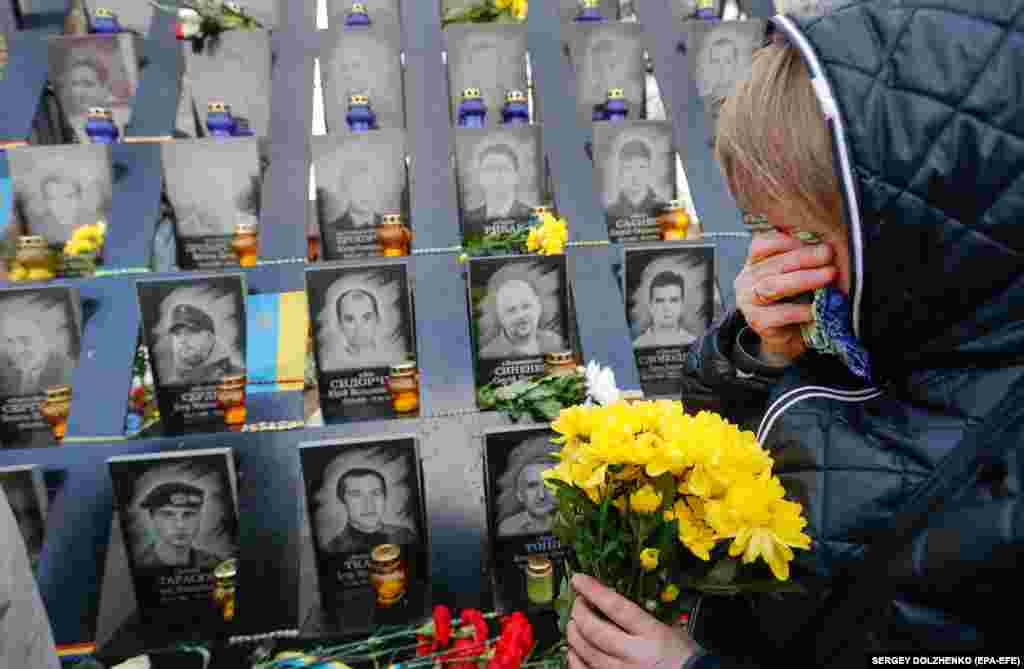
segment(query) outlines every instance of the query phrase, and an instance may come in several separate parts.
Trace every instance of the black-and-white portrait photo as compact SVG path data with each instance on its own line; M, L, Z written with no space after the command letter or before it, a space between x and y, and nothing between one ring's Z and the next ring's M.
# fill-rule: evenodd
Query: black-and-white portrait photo
M594 106L606 103L609 89L622 89L629 109L629 118L635 120L643 119L645 99L645 73L644 50L642 27L635 23L604 22L595 24L572 26L570 33L570 52L577 79L577 97L581 122L588 124L592 122Z
M525 26L509 24L470 24L450 25L445 31L448 58L451 104L453 119L457 119L457 112L463 90L467 88L479 88L487 108L486 127L500 126L506 93L511 90L527 91L526 62L526 35Z
M214 101L223 102L230 106L233 117L245 119L256 137L266 137L269 130L270 112L271 67L272 63L270 35L264 31L229 30L220 34L216 40L209 40L198 54L187 41L181 46L184 62L176 129L190 137L204 137L209 135L206 124L209 103Z
M710 7L714 12L717 17L722 15L724 0L670 0L669 5L674 22L680 22L698 19L697 12L700 7Z
M0 398L36 396L44 394L47 389L69 384L79 356L81 331L81 315L77 291L63 286L31 289L13 289L0 291Z
M102 3L95 5L91 3L87 3L86 10L91 20L95 23L95 13L97 8L104 8L110 10L117 17L118 23L123 31L130 31L144 37L148 36L155 10L153 6L147 2L139 2L135 0L102 0Z
M400 33L385 26L345 30L343 25L323 32L320 58L325 117L329 134L342 134L350 132L346 120L349 98L353 94L367 95L379 129L400 129L405 127L403 81L400 57Z
M164 143L161 148L166 193L174 213L179 265L184 269L216 269L238 265L238 259L230 245L237 223L257 224L259 218L262 181L258 138L183 140Z
M693 21L687 23L687 42L690 67L706 110L713 124L717 122L720 106L736 84L749 74L754 51L764 43L766 26L765 21L757 19L742 21L723 21L719 22Z
M529 221L533 208L542 202L543 171L541 166L540 129L534 126L511 128L486 129L458 128L455 133L460 201L463 224L463 234L466 239L480 238L484 235L516 232L529 226Z
M31 566L34 572L38 567L44 542L46 517L48 509L48 499L41 469L34 465L21 465L9 467L0 468L0 484L17 523L18 528L26 546Z
M411 545L419 541L422 533L419 468L414 442L410 440L387 442L368 442L349 445L343 448L328 446L302 448L300 452L310 514L318 549L329 555L361 553L369 554L373 547L383 544Z
M594 131L596 185L605 209L609 235L612 241L652 241L660 239L657 217L674 197L676 188L676 162L671 123L660 121L624 121L626 122L596 124Z
M317 350L321 369L326 372L388 366L406 361L412 353L411 326L412 315L406 267L404 263L390 263L375 267L367 266L309 270L307 276L311 316L315 325Z
M67 126L67 140L83 143L90 141L85 131L89 108L100 107L112 110L115 124L122 129L131 119L131 102L137 89L139 77L140 38L129 33L108 35L57 36L49 38L50 77Z
M28 234L41 235L53 246L62 245L69 240L76 229L102 221L109 221L112 199L112 174L109 145L67 145L63 146L28 146L9 149L7 153L14 192L14 204L20 220L25 224Z
M582 4L581 0L560 0L560 6L561 16L563 23L572 23L580 13ZM619 0L601 0L599 7L602 16L609 21L616 21L619 17Z
M360 0L370 20L370 26L383 26L390 30L399 31L401 25L400 0ZM352 2L328 2L328 27L332 29L344 26L350 11Z
M158 386L187 386L215 384L225 377L245 373L245 284L241 274L211 277L170 280L140 281L137 285L144 326Z
M557 500L554 493L544 484L542 472L558 463L554 456L559 450L559 445L552 443L552 434L547 430L525 437L521 442L510 447L503 442L492 439L488 441L488 476L492 477L494 497L492 501L495 531L497 538L548 533L552 529L557 508ZM499 447L506 447L500 452Z
M323 257L329 261L381 255L375 232L384 214L402 212L407 182L405 155L405 132L398 129L371 132L314 137L312 143L313 162L315 167L317 215L320 225Z
M626 311L644 394L653 396L678 395L680 389L683 354L709 327L715 311L714 247L710 244L676 243L662 243L657 246L633 247L624 249L624 293L626 297Z

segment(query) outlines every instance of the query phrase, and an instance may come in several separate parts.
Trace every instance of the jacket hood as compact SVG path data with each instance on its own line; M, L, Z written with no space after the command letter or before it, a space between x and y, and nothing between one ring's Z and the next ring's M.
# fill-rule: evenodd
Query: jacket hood
M919 368L1005 365L1024 352L1024 45L1024 0L942 0L845 0L821 16L775 17L772 23L802 52L833 134L836 163L843 189L852 271L851 301L854 332L870 353L876 383L892 382Z

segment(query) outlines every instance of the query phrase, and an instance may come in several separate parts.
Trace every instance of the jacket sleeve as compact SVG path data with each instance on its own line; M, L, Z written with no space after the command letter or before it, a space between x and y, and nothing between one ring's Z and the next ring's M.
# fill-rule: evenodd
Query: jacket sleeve
M725 417L745 429L755 430L765 410L770 390L783 374L785 368L767 365L758 359L759 339L749 327L740 311L732 310L696 341L684 357L683 368L683 404L719 411Z
M26 547L2 489L0 489L0 667L29 667L41 669L60 669L50 625L29 562Z

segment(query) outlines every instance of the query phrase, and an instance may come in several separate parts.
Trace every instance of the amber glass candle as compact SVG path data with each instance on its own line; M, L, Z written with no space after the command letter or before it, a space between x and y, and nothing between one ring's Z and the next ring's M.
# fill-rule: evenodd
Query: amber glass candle
M225 623L234 620L236 610L235 597L237 569L237 563L235 559L230 559L223 562L216 567L214 573L216 580L216 585L213 595L213 600L221 611Z
M401 214L390 213L382 215L382 220L377 229L377 239L384 256L391 257L408 256L413 235L408 227L404 225Z
M528 557L527 570L527 595L530 602L536 604L550 604L554 598L554 580L552 563L548 558L538 555Z
M232 241L232 248L239 260L240 266L245 267L253 267L257 265L258 248L257 226L252 223L238 223L235 227L234 239Z
M383 608L391 607L401 601L405 594L407 585L407 571L404 563L401 558L401 548L395 544L383 544L375 547L371 552L370 575L370 582L376 594L377 605Z
M56 274L52 254L45 238L38 235L19 236L16 245L15 262L25 270L27 280L39 280L55 278Z
M675 199L669 203L669 208L659 215L657 219L662 238L662 240L668 241L675 240L686 240L690 224L690 218L683 207L681 202Z
M563 351L559 352L549 352L544 355L545 375L566 375L574 373L577 367L574 355L572 351Z
M419 391L420 393L418 370L414 361L391 366L388 382L388 389L391 396L393 405L396 412L402 414L414 412L419 408Z
M231 375L223 378L217 388L217 401L219 406L224 412L225 425L233 431L239 431L244 427L246 419L245 394L246 375Z
M46 390L46 396L41 406L41 412L47 420L57 441L62 441L65 435L67 422L70 412L71 386L65 385L50 388Z

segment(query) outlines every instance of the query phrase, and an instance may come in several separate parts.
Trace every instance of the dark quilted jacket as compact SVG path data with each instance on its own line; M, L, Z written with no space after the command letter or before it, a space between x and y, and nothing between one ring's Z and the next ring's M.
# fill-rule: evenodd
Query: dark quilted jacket
M797 551L802 566L828 580L861 554L873 533L886 528L915 488L959 441L966 427L984 419L1024 371L1024 0L862 0L842 3L826 15L800 19L775 18L775 25L803 54L813 73L830 86L835 105L822 102L841 136L837 164L846 188L856 332L871 355L875 386L860 385L835 359L807 353L776 380L765 369L737 367L736 340L744 322L733 313L695 345L687 361L694 379L724 400L724 409L749 424L765 410L758 435L777 458L777 469L792 495L804 503L816 545L812 553ZM1020 505L1023 462L1017 445L1005 460L980 469L976 480L891 567L901 591L864 647L949 650L996 648L1003 633L1015 630L1022 576L1017 565L1024 537L1024 505ZM740 631L710 609L703 623L709 640L741 653ZM786 621L786 602L763 600L754 604L758 627L769 636Z

